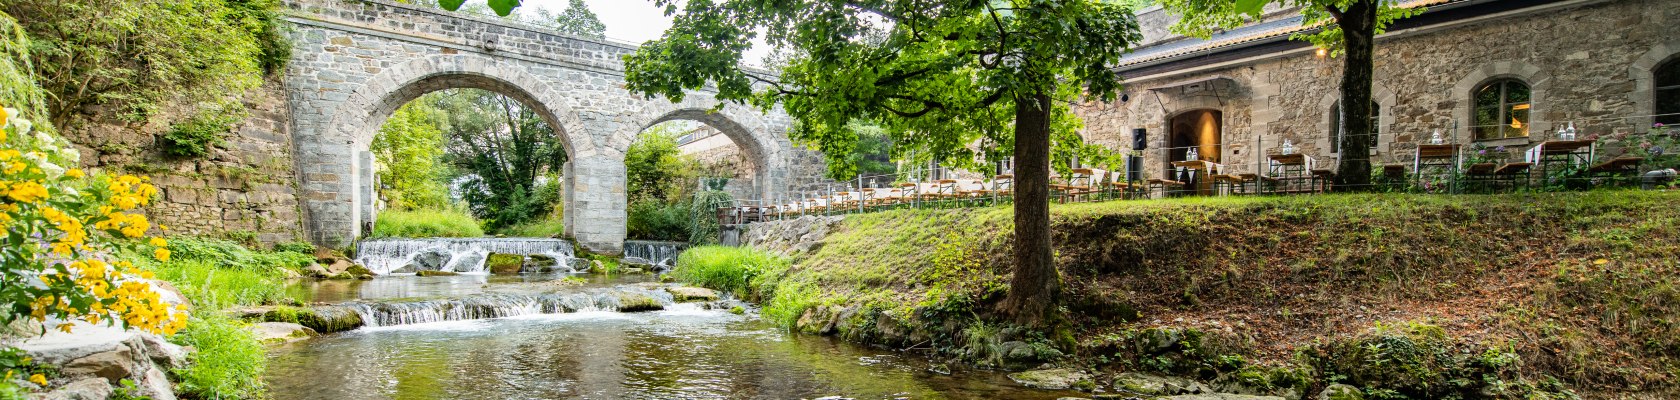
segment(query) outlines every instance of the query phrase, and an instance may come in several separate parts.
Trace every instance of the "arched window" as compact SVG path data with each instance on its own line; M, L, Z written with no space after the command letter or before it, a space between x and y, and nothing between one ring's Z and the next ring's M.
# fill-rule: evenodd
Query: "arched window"
M1476 140L1487 140L1520 137L1526 137L1530 120L1531 96L1529 85L1514 79L1501 79L1484 84L1472 92L1474 107L1472 127Z
M1342 109L1338 101L1332 105L1330 116L1330 130L1331 136L1330 153L1340 153L1341 142L1346 133L1341 121L1342 113ZM1370 107L1370 113L1369 117L1371 129L1371 139L1369 142L1369 146L1374 149L1378 147L1378 138L1380 138L1380 127L1379 123L1380 107L1374 100Z
M1658 115L1653 121L1667 125L1680 124L1680 58L1669 61L1653 70L1654 86L1654 112Z

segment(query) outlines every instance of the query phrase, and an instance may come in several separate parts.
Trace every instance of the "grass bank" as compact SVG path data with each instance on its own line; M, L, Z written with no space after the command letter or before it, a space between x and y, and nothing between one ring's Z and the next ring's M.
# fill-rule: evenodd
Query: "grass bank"
M136 256L125 259L146 260L140 266L173 285L193 304L192 316L186 328L171 338L173 342L194 348L187 368L171 371L182 398L215 399L250 399L265 398L266 389L262 377L267 361L264 347L244 326L243 322L224 316L221 311L228 308L254 305L295 303L295 297L285 291L287 276L297 276L298 270L316 261L313 247L306 244L289 244L278 246L276 251L257 251L229 241L189 238L174 238L169 241L173 254L168 262L150 261L150 257Z
M1680 391L1680 264L1680 193L1618 191L1485 196L1341 195L1277 198L1210 198L1059 205L1052 208L1055 252L1064 283L1062 329L1038 332L999 324L993 310L1006 291L1009 275L1010 211L1004 207L956 210L906 210L850 216L813 251L792 255L792 267L749 287L754 297L795 316L778 319L792 329L899 347L925 347L974 364L1029 365L1049 361L1110 372L1147 371L1187 376L1260 392L1294 390L1314 395L1329 384L1351 384L1377 398L1524 397L1635 394L1670 396Z
M432 237L482 237L484 233L477 220L463 211L453 210L388 210L379 213L371 237L407 237L411 238Z

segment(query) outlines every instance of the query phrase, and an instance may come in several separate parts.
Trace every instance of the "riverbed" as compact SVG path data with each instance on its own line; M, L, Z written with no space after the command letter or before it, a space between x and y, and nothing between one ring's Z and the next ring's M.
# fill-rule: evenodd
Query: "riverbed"
M860 347L828 338L787 333L762 321L750 309L739 314L718 306L711 310L699 303L678 303L656 312L589 311L362 328L284 345L273 350L267 378L275 399L542 399L565 398L610 399L789 399L833 397L865 399L1051 399L1079 394L1023 388L999 372L960 369L946 375L921 352ZM538 290L567 275L508 277L465 275L449 277L385 276L357 283L314 283L294 288L324 302L390 299L411 300ZM591 277L570 287L597 288L654 281L649 274L613 278Z

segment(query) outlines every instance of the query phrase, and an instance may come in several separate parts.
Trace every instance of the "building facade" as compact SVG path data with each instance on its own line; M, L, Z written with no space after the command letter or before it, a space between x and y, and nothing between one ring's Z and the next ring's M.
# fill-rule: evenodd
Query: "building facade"
M1379 165L1410 164L1416 144L1427 141L1438 131L1446 142L1506 149L1513 153L1554 136L1556 130L1573 122L1581 137L1599 135L1608 138L1649 129L1653 123L1678 121L1680 109L1680 0L1427 0L1409 2L1428 7L1425 13L1398 22L1376 40L1374 90L1376 138L1370 160ZM1344 151L1337 146L1341 60L1289 36L1304 29L1295 10L1275 10L1259 22L1201 39L1173 35L1167 29L1176 18L1157 6L1138 14L1145 39L1115 69L1125 79L1125 91L1116 102L1086 102L1075 111L1086 121L1081 135L1090 142L1116 149L1134 150L1134 132L1143 132L1143 177L1160 178L1193 147L1204 159L1224 164L1227 173L1253 173L1288 141L1295 151L1315 158L1320 168L1331 169ZM1603 147L1615 152L1613 139Z

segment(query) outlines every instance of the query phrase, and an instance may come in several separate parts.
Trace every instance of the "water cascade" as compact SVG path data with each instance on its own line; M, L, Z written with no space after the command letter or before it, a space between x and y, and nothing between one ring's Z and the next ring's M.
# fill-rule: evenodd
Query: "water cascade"
M624 242L625 259L626 263L651 265L661 270L668 269L673 265L678 255L687 247L687 243L677 242L655 241L632 241Z
M672 296L662 290L614 289L595 292L543 294L492 294L455 298L394 302L351 302L338 305L354 310L362 319L364 326L372 327L497 318L531 315L597 311L637 311L658 310L674 304Z
M421 270L436 270L463 273L484 272L484 262L489 253L498 253L547 256L556 259L559 268L568 268L574 256L572 243L561 239L533 238L431 238L419 239L397 238L366 239L357 243L356 262L379 274L402 273L412 273Z

